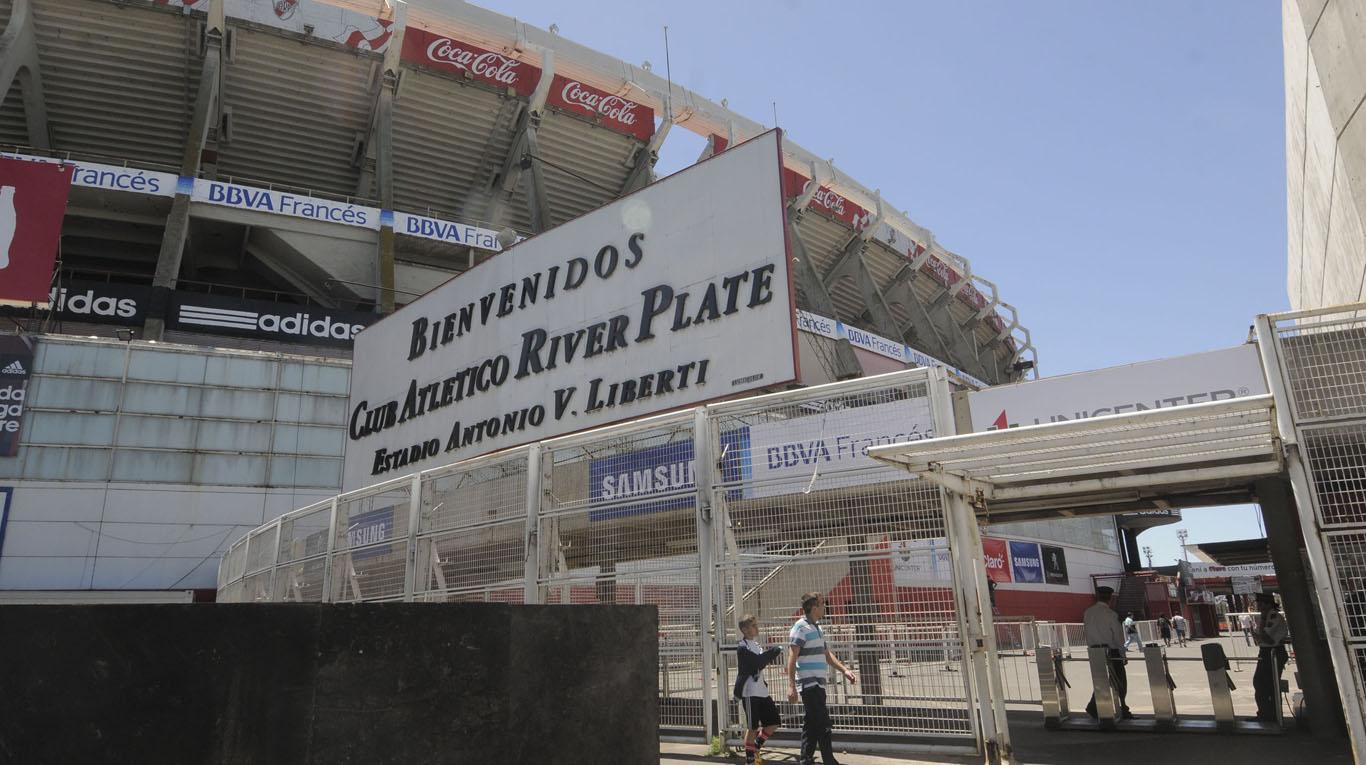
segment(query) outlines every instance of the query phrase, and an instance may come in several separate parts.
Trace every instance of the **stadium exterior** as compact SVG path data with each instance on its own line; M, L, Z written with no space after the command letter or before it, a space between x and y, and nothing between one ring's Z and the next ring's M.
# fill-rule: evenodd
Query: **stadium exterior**
M463 3L374 7L343 3L159 2L116 4L91 0L0 0L5 29L0 136L5 156L74 165L51 309L4 307L11 329L30 339L34 356L15 455L0 458L6 516L0 559L0 590L148 591L211 590L218 557L246 529L335 493L340 485L351 336L378 317L501 251L505 244L563 222L651 182L659 148L674 126L706 138L704 158L763 131L764 127L648 72L519 22ZM974 387L1021 380L1038 359L1016 312L970 264L861 184L787 140L782 174L795 256L802 385L920 366L946 365ZM1018 537L1076 545L1099 573L1120 569L1114 529L1068 527L1020 529Z

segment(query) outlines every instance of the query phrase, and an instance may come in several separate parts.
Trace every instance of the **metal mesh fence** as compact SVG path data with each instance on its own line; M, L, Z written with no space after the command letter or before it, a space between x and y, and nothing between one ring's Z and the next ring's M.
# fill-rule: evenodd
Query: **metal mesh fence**
M1302 432L1322 524L1328 527L1366 524L1366 422L1306 428Z
M716 526L717 586L722 594L724 645L738 643L737 617L750 613L758 619L761 635L783 643L798 615L803 592L823 592L828 607L822 629L830 649L860 676L856 685L831 676L831 711L840 729L939 735L970 735L952 572L943 538L946 532L939 490L868 458L867 447L932 437L933 425L927 384L912 378L898 385L845 386L796 392L713 407L710 419L712 447L720 464L712 495L720 522ZM787 698L787 679L775 673L772 682L775 697ZM727 677L734 677L734 654L728 654ZM793 707L784 716L800 720L801 708Z
M604 603L655 605L659 615L659 687L662 730L701 732L709 699L729 698L735 654L717 649L737 642L736 620L743 612L758 615L762 639L785 644L805 591L824 592L830 608L823 626L833 651L860 675L856 685L832 677L829 693L837 727L853 735L973 736L956 594L940 491L866 457L868 446L930 437L934 433L925 372L840 384L658 417L503 452L391 481L287 514L231 547L221 568L220 600L469 602L573 604ZM775 671L770 679L775 698L786 699L785 681ZM788 706L784 717L800 725L801 708ZM699 466L700 449L711 457Z
M1322 617L1330 623L1329 634L1342 634L1346 641L1329 647L1340 658L1345 648L1347 661L1337 658L1340 684L1354 740L1358 748L1366 738L1359 714L1366 702L1366 321L1344 308L1297 314L1283 318L1271 317L1278 369L1268 370L1274 386L1278 375L1289 390L1277 398L1278 406L1288 397L1297 437L1302 445L1308 474L1307 487L1297 483L1297 494L1308 493L1318 524L1304 529L1306 545L1331 577L1335 603L1321 603Z
M1366 531L1327 534L1328 549L1339 579L1343 601L1343 609L1350 640L1366 641Z
M1297 325L1282 329L1280 339L1296 420L1302 423L1325 418L1347 416L1366 416L1366 327L1360 326L1361 321L1353 318L1342 318Z

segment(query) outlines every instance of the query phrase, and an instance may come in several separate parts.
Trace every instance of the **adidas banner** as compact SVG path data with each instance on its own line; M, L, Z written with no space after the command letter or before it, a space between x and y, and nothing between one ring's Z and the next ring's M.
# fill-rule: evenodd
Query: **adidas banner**
M52 288L49 293L49 305L40 304L25 306L0 306L0 316L26 317L32 315L44 317L51 313L52 318L63 321L140 326L144 323L152 289L144 286L81 281L65 281L61 286Z
M25 337L6 335L0 337L0 458L16 456L18 450L25 404L25 396L34 357L32 341Z
M188 293L174 293L167 317L168 328L184 331L247 337L265 340L313 345L328 345L351 348L353 336L381 317L377 314L326 308Z

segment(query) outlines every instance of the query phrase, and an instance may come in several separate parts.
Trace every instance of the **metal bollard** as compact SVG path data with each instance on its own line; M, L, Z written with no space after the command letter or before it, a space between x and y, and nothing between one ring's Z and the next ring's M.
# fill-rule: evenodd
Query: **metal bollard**
M1216 643L1208 643L1201 646L1202 659L1207 673L1216 727L1222 731L1233 731L1237 726L1231 693L1235 687L1228 672L1229 663L1221 645Z
M1094 693L1097 716L1101 729L1114 730L1118 709L1117 699L1110 675L1108 649L1103 646L1088 648L1088 660Z
M1176 709L1173 691L1176 686L1170 675L1165 650L1161 645L1152 644L1144 647L1144 659L1153 705L1156 727L1161 730L1176 728Z

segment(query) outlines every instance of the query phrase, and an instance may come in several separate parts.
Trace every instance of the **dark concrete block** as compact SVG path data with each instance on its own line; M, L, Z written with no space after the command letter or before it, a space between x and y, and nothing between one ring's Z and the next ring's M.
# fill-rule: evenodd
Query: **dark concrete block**
M0 763L64 763L422 763L654 763L658 760L657 619L654 607L469 605L465 604L243 605L177 606L9 606L0 609Z

